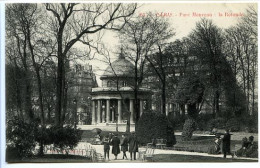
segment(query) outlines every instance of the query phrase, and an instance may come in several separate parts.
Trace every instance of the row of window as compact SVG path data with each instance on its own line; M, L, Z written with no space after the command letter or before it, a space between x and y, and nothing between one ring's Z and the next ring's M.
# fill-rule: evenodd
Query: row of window
M120 81L119 84L119 86L125 87L128 86L127 82L125 81ZM115 86L115 82L111 81L107 81L107 87L113 87L114 84Z

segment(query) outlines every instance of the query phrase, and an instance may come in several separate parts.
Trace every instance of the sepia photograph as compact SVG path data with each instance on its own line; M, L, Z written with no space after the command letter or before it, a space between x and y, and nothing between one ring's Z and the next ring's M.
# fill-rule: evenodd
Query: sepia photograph
M82 163L86 166L96 163L225 163L235 162L258 163L258 2L213 2L209 3L181 2L129 2L67 1L52 3L8 3L4 4L5 37L4 44L5 55L1 55L4 61L5 77L5 109L4 132L5 146L0 150L4 150L6 164L21 163Z

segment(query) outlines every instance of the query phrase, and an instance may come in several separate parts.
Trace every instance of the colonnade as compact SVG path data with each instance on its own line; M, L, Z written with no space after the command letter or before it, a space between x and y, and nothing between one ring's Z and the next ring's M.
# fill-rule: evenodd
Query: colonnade
M111 99L99 99L97 100L92 100L92 124L107 123L114 123L117 117L118 123L123 123L123 114L122 101L121 99L117 99L117 111L114 106L114 104L112 108L112 113L110 113L111 107ZM130 99L129 102L130 121L130 123L134 123L135 122L134 119L135 114L134 113L134 99ZM144 104L143 100L138 100L140 101L139 104L140 105L139 112L140 116L142 115L143 111ZM102 104L102 101L104 101L106 102Z

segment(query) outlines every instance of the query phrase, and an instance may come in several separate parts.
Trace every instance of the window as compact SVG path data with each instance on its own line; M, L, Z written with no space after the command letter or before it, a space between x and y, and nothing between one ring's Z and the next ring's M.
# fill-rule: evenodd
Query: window
M107 87L111 87L112 86L112 82L111 81L107 81Z
M126 81L122 81L122 87L126 87L127 86L127 82Z

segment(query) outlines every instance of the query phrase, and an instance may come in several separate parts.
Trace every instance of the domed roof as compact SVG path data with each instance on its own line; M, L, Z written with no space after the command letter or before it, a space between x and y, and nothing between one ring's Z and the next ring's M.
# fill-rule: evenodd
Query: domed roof
M134 77L134 66L129 60L125 59L124 55L121 53L120 52L119 58L113 62L108 66L104 72L104 73L101 77L101 79L107 77Z

